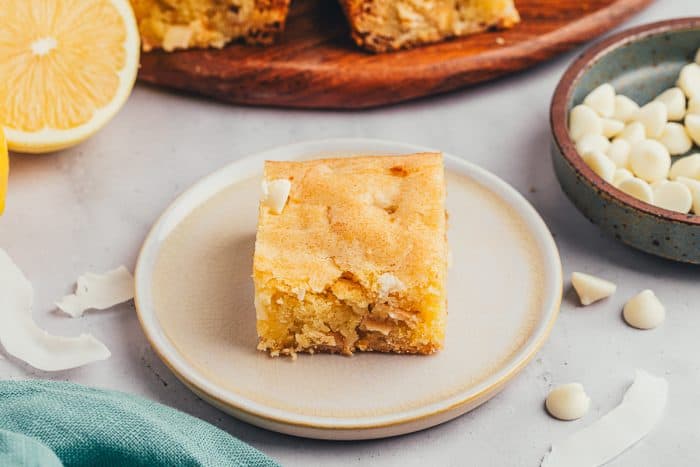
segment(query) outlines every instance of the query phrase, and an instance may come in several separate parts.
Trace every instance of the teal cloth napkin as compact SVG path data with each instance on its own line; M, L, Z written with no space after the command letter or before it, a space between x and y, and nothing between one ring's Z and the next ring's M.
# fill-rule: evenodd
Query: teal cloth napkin
M212 425L166 406L135 396L119 392L102 390L69 383L37 380L33 381L0 381L0 466L58 467L62 466L209 466L278 467L277 463L257 450Z

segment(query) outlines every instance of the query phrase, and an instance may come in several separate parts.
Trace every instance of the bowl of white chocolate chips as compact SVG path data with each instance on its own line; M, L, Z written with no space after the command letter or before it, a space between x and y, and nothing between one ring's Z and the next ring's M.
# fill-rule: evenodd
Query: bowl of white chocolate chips
M552 159L556 175L565 193L584 215L603 230L628 245L659 256L688 263L700 263L700 18L685 18L649 24L624 31L600 42L583 53L565 72L554 93L550 114L553 137Z

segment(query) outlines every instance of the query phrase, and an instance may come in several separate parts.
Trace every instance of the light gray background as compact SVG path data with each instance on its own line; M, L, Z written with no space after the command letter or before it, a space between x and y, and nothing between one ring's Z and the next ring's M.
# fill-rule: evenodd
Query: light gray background
M411 465L536 466L551 443L586 425L618 404L637 367L670 380L670 399L665 418L649 437L609 465L621 466L686 466L700 463L700 267L676 264L637 252L606 237L580 215L560 191L549 162L548 104L557 80L579 49L534 69L481 86L393 107L361 112L317 112L234 107L138 85L122 112L102 131L83 145L51 156L13 156L7 212L0 220L0 243L30 278L36 289L35 318L50 331L72 335L88 330L104 341L114 354L109 360L70 371L51 374L42 373L9 358L0 361L0 378L24 377L66 380L141 394L207 420L290 466L377 465ZM430 430L391 439L363 442L323 442L280 435L247 425L209 406L186 389L157 358L142 334L132 303L104 312L92 312L78 322L51 311L53 301L72 289L76 277L87 271L103 271L124 263L132 269L141 243L153 222L174 197L201 177L241 157L274 146L309 139L352 136L381 138L435 147L473 161L503 178L526 196L540 212L554 234L561 253L566 278L575 270L598 274L619 283L618 292L611 299L587 308L578 308L566 284L564 305L551 337L537 358L495 399L463 417ZM544 397L553 384L580 380L593 399L591 412L582 420L566 424L547 417L542 407ZM633 331L620 320L620 309L626 299L644 288L653 288L668 308L667 320L661 328L648 332ZM626 25L700 14L698 0L660 0Z

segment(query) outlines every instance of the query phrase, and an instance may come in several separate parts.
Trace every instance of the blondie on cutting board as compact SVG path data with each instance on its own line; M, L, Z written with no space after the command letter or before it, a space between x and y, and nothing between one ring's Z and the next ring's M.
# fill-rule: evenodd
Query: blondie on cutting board
M291 0L130 0L136 16L142 40L143 50L162 49L168 51L198 47L210 47L221 48L232 40L241 39L250 44L271 44L283 30Z
M493 29L511 28L521 20L513 0L340 0L351 27L352 35L358 45L374 52L385 52L425 44Z
M259 348L273 356L294 355L298 352L331 352L349 355L356 351L371 351L430 354L440 349L444 339L446 315L446 280L447 254L444 167L441 153L422 153L402 156L357 157L294 162L265 162L264 183L266 195L260 205L254 260L255 299Z

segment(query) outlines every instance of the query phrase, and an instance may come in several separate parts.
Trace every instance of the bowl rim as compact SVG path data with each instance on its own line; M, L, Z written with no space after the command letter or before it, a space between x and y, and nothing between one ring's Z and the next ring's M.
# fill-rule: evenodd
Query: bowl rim
M553 94L550 109L550 124L554 141L560 154L572 165L576 173L592 185L600 195L604 194L632 209L662 219L700 227L700 215L684 214L648 204L623 192L604 180L585 164L582 158L575 149L575 144L568 134L568 124L567 103L580 80L593 64L612 51L629 44L654 36L672 32L700 29L700 17L686 17L651 23L627 29L611 36L590 47L571 63L560 80Z

